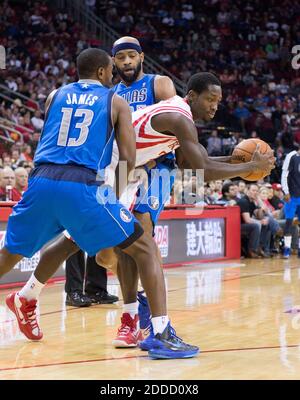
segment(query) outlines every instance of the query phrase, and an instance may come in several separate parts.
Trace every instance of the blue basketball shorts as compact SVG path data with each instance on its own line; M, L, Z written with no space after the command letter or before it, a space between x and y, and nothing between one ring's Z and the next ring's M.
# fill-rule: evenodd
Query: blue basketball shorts
M166 202L170 199L170 195L174 184L176 173L175 165L172 161L171 163L167 162L158 162L154 168L147 170L148 180L146 187L142 185L138 190L136 199L133 211L144 214L149 212L153 225L157 224L160 214L164 208Z
M298 219L300 219L300 197L291 197L289 202L286 202L284 206L284 214L286 219L293 219L297 213Z
M100 182L96 182L96 173L84 167L69 165L58 165L44 164L35 168L30 175L28 189L24 194L22 200L15 206L8 221L5 246L9 252L29 257L36 253L40 248L65 230L67 230L79 247L91 256L95 255L101 249L116 246L124 248L133 243L143 232L142 228L132 214L119 202L110 186L105 186Z

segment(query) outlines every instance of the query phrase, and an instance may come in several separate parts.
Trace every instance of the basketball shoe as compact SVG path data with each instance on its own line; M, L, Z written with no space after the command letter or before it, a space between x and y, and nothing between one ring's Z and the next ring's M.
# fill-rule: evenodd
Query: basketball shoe
M43 334L38 324L36 312L37 300L34 299L30 301L23 297L19 297L16 292L15 292L8 295L6 299L6 303L9 308L15 315L17 319L20 331L30 340L39 340L43 338Z
M149 329L149 328L151 324L151 315L149 306L147 298L143 295L144 291L138 291L137 295L137 299L139 303L138 308L138 312L140 324L140 328L143 329Z
M139 342L143 340L143 336L141 331L139 327L139 318L137 314L132 318L129 313L123 313L121 319L121 325L119 329L116 337L112 343L115 347L119 348L134 347L138 346Z
M139 343L139 346L141 350L145 351L149 351L153 346L153 342L155 338L153 327L151 322L149 328L149 335L143 340Z
M291 249L287 247L284 247L283 252L283 257L284 259L288 259L290 257L291 253Z
M193 346L186 343L180 338L176 334L175 330L171 326L169 322L162 334L157 333L152 341L152 347L148 353L151 358L156 359L169 359L186 358L190 358L195 356L199 353L199 349L197 346Z

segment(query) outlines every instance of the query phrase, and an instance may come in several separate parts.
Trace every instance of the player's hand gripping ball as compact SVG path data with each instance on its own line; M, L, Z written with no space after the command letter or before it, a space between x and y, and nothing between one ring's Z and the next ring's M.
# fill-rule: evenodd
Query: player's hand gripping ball
M231 163L237 164L238 163L242 163L252 161L253 155L257 149L257 145L259 145L259 152L262 154L272 151L271 147L267 143L260 139L246 139L239 143L234 149L231 158ZM263 171L257 171L251 172L240 176L247 181L256 181L262 179L268 175Z

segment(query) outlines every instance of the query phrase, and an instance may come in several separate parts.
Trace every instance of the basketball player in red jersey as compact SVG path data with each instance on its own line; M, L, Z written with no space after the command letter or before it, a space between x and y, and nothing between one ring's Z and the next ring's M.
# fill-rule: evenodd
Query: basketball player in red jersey
M136 167L144 166L151 161L155 164L151 172L155 174L160 172L156 163L162 154L167 154L176 149L181 149L181 161L185 161L185 165L193 169L204 169L204 177L206 181L218 179L225 179L243 173L236 170L233 164L220 163L208 157L206 151L198 142L198 135L194 124L194 120L210 121L214 116L222 97L221 84L217 77L209 73L202 73L193 75L188 84L188 92L185 98L175 96L170 99L137 111L133 113L133 125L135 129L137 150ZM133 274L136 269L130 257L119 253L119 261L118 272L122 271L123 276L120 281L122 286L122 293L129 303L134 301L137 285L137 280L132 279ZM135 201L135 215L139 217L139 208L148 210L148 215L152 215L151 203L150 199L159 198L164 186L169 184L169 180L163 181L157 192L153 191L153 177L148 180L148 193L143 197L144 203L140 205ZM128 340L129 332L121 327L120 331L113 343L119 347L134 346L134 339ZM140 343L141 349L152 351L156 331L155 326L156 318L152 318L152 324L148 338ZM261 156L257 153L253 162L247 165L245 164L238 166L244 168L258 168L257 162L261 162ZM274 160L272 152L264 162L264 168L271 170ZM101 265L106 266L100 252L97 259ZM122 204L130 205L130 199L126 201L121 196ZM152 234L148 228L149 240ZM110 260L110 266L114 265ZM151 216L154 221L155 217Z

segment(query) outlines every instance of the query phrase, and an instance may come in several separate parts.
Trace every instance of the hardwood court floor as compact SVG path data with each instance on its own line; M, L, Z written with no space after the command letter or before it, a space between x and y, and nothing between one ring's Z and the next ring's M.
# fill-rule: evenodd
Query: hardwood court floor
M18 333L13 315L6 309L4 299L8 291L0 290L0 380L15 379L168 379L300 379L300 261L294 256L289 260L253 260L237 262L216 263L165 270L168 292L170 316L179 336L193 344L199 345L202 351L197 358L181 360L150 360L146 353L136 349L115 349L110 345L119 324L122 301L115 305L99 305L84 309L65 307L64 302L63 283L46 286L41 296L40 307L40 320L44 333L44 339L38 343L30 342ZM109 291L116 294L119 290L116 280L112 277L109 281Z

